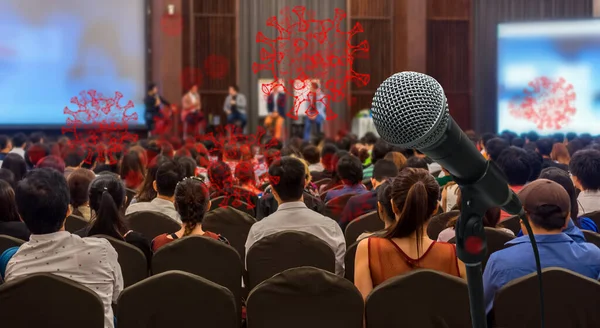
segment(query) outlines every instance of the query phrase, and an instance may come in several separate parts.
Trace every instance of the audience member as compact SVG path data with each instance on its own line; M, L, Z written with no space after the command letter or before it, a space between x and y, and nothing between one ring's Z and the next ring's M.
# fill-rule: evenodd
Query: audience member
M0 168L0 180L2 180L8 183L13 189L13 190L16 189L17 183L15 176L13 172L5 168Z
M501 138L493 138L488 141L487 140L486 146L485 148L489 159L493 161L496 161L502 152L510 146L509 143L505 139Z
M496 137L496 135L492 133L484 133L481 137L477 145L481 153L484 157L484 158L489 159L489 157L485 148L486 145L488 141Z
M34 169L25 179L19 183L16 192L16 204L21 217L32 234L29 241L20 246L6 250L0 257L0 273L4 273L5 281L9 282L36 273L50 273L76 282L97 293L104 306L105 321L104 326L110 328L114 327L114 319L112 303L117 301L119 295L123 288L123 279L120 266L117 260L117 253L107 240L99 238L81 238L64 230L65 219L69 214L69 190L64 176L55 170L45 169Z
M34 132L30 135L30 139L31 143L37 143L44 144L44 143L46 140L46 136L43 132L39 131L35 132Z
M531 174L531 155L528 155L526 150L512 146L502 152L496 162L495 162L504 173L509 186L515 193L519 192L528 181ZM502 211L501 216L501 220L504 220L512 216L509 213Z
M542 170L542 166L543 160L542 156L537 152L534 150L526 150L526 151L528 155L528 160L530 167L530 174L528 179L526 180L529 182L537 180Z
M249 162L239 162L235 169L235 175L237 182L237 186L250 192L257 196L263 192L259 189L258 189L256 185L257 181L254 170L253 165Z
M138 192L134 197L130 203L130 205L139 202L149 202L156 198L157 194L154 188L154 183L158 167L164 162L169 160L165 157L160 155L153 158L148 166L146 175L142 184Z
M328 191L334 189L338 189L343 187L343 183L338 173L337 172L337 168L339 160L343 157L351 154L346 151L340 150L334 155L331 161L331 165L333 166L333 169L331 177L331 181L326 184L320 186L319 189L320 194L323 194Z
M65 166L64 175L67 180L69 175L81 167L85 159L85 155L82 149L78 147L68 147L63 151L65 152L64 157Z
M388 152L392 150L390 145L382 139L378 139L374 145L371 154L371 165L367 167L363 170L363 176L366 180L366 178L371 178L373 173L374 165L379 160L384 158Z
M50 155L43 158L37 162L36 167L37 168L46 168L53 169L59 172L64 175L65 168L65 164L63 160L59 157L54 155Z
M72 172L67 181L70 192L70 205L72 214L79 216L88 221L91 219L91 214L89 200L89 186L96 177L94 173L90 170L81 168Z
M579 214L581 215L597 211L600 211L600 151L591 149L589 150L581 150L574 154L570 162L570 170L575 186L581 191L578 197L579 209Z
M413 157L408 158L407 160L404 168L417 168L422 169L429 170L429 167L427 162L425 158L423 157L411 156Z
M27 143L27 136L23 133L18 133L13 136L12 140L12 144L13 148L11 149L9 153L14 153L19 155L23 158L25 158L25 150Z
M119 173L121 178L124 182L126 187L133 190L137 190L143 183L146 172L146 168L144 162L145 154L139 151L130 149L123 157L120 164L120 168Z
M186 156L182 156L182 157L175 158L175 162L179 164L182 167L184 176L188 177L195 176L196 176L196 161L190 157Z
M6 235L26 241L29 240L30 233L25 224L20 219L15 200L15 194L13 189L8 182L0 179L0 235Z
M542 169L548 167L557 167L568 171L568 165L562 164L555 161L551 158L554 143L552 139L548 138L539 139L536 143L536 149L539 154L543 156Z
M527 215L538 247L541 267L561 267L597 280L600 273L600 249L591 243L578 243L561 231L568 226L570 211L570 201L569 196L565 189L555 182L544 179L539 179L525 186L518 194ZM493 301L497 291L511 281L536 271L533 251L529 236L520 236L506 243L509 247L491 254L483 274L486 311L489 313L493 307ZM522 230L526 232L522 223Z
M437 177L435 177L436 181L442 188L446 186L449 183L453 181L453 177L448 170L443 167L442 166L441 171Z
M398 170L399 171L404 168L405 164L406 166L407 159L401 152L395 151L391 151L384 156L384 159L387 160L392 161L396 166Z
M323 167L323 171L316 171L310 170L314 181L317 181L328 178L331 179L335 170L335 166L333 163L334 157L338 150L336 146L332 144L324 144L321 150L320 157L320 161Z
M342 189L330 190L327 194L324 200L326 203L332 199L347 194L361 194L369 192L362 183L363 177L363 172L362 165L359 159L351 155L343 156L338 162L337 167L337 173L343 184Z
M236 188L234 191L234 186L233 175L229 165L223 162L218 161L211 164L208 171L208 176L210 183L211 190L210 197L212 199L223 196L223 197L227 198L227 205L234 205L234 207L240 207L233 204L239 201L247 202L250 201L247 207L254 208L258 202L257 194L242 188Z
M553 146L552 151L550 156L552 160L556 162L557 163L565 165L568 167L570 160L571 157L568 150L566 145L563 143L555 143Z
M427 170L421 169L408 168L401 171L393 181L391 194L393 210L397 220L387 231L383 237L372 237L361 241L357 249L355 265L355 284L365 299L376 286L393 277L420 268L434 269L456 276L465 277L464 265L457 259L455 246L447 243L438 243L428 238L425 228L438 206L439 186Z
M519 148L523 148L525 144L525 140L521 138L513 138L511 142L511 146L514 146Z
M10 170L14 175L17 182L22 180L27 172L27 166L24 158L17 153L10 152L12 153L7 154L2 164L2 168Z
M46 144L37 143L31 145L27 148L25 153L25 157L24 157L29 168L37 167L38 163L45 157L50 156L50 151Z
M338 224L331 219L309 209L302 200L304 187L306 179L305 166L299 159L290 157L283 157L270 165L269 174L271 180L272 192L279 205L276 212L254 224L249 231L245 247L247 253L254 243L265 237L278 232L291 230L296 231L302 231L312 234L326 242L334 252L336 259L336 274L344 276L344 257L346 248L344 235Z
M585 146L581 140L579 139L574 139L567 144L567 148L571 157L573 157L576 152L585 148Z
M10 151L12 147L12 143L8 136L4 135L0 135L0 168L2 164L2 162L6 156Z
M171 159L166 159L157 169L156 177L153 186L157 193L156 198L149 202L138 202L134 204L130 204L126 210L126 215L128 215L140 211L149 211L158 212L166 215L181 224L181 220L174 206L174 194L177 183L183 178L183 171L181 167Z
M532 131L526 134L526 143L530 143L534 144L538 141L539 137L539 135L534 131Z
M378 187L376 191L377 195L377 210L379 218L384 222L384 227L382 230L374 232L366 232L361 234L356 240L359 241L365 238L372 236L383 236L385 232L389 230L395 222L396 217L393 211L391 199L391 193L392 189L390 179L389 181L385 181Z
M377 210L378 197L377 190L385 181L398 175L398 169L393 162L386 160L379 160L374 166L372 179L370 179L373 186L373 190L351 197L347 202L341 215L339 223L343 231L349 223L358 217L364 214Z
M310 145L304 148L302 153L303 157L308 163L310 172L323 172L325 168L321 162L321 160L319 152L316 146Z

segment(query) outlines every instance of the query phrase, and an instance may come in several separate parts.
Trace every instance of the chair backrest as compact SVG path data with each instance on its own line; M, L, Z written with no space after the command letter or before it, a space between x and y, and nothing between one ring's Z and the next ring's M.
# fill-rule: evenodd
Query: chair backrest
M515 215L503 221L498 225L512 231L514 233L515 237L519 232L521 230L520 219L518 215Z
M482 264L482 270L484 270L488 260L491 255L495 252L506 248L505 243L515 238L515 236L498 229L487 227L485 227L485 232L487 243L487 253Z
M84 228L88 225L89 222L84 219L83 217L71 214L67 218L65 222L65 230L71 233L73 233Z
M249 249L246 259L246 264L249 290L253 288L263 281L281 272L291 268L305 266L310 266L326 270L331 272L335 272L335 255L332 249L324 241L313 235L305 232L297 231L283 231L265 237L259 240Z
M317 187L319 187L326 184L330 183L333 180L330 178L326 178L319 180L315 182L314 182Z
M247 213L228 206L227 208L220 207L207 213L202 223L203 228L204 230L219 234L226 238L230 243L230 244L238 253L241 259L241 263L245 263L245 245L251 226L257 221Z
M325 207L323 215L328 217L334 220L339 222L340 218L345 206L350 198L356 195L356 193L348 193L332 199L325 203Z
M356 241L348 247L346 251L344 260L345 264L345 278L351 282L354 282L355 264L355 258L357 249L359 242L360 241Z
M471 327L468 290L466 281L435 270L413 270L415 271L389 279L375 288L366 299L365 318L367 328L414 327L424 328L453 327Z
M98 295L91 290L71 280L50 274L44 273L42 274L35 274L22 278L10 281L0 286L0 315L3 327L20 328L32 327L91 328L104 328L104 306ZM34 311L28 314L23 311Z
M229 206L244 212L248 214L253 217L255 217L255 206L254 206L243 201L233 197L229 197L227 202L227 206ZM211 204L210 211L214 210L218 208L223 208L226 206L222 206L223 201L225 201L226 196L219 196L211 199ZM234 207L233 205L234 201L236 202Z
M6 235L0 235L0 255L7 249L14 247L18 247L24 243L26 241Z
M587 217L591 219L599 228L600 226L600 211L594 211L596 212L592 212L583 214L579 214L579 217Z
M545 268L542 273L545 311L545 328L582 327L600 327L600 313L598 309L600 305L600 283L577 273L561 268ZM536 272L523 277L513 280L496 292L494 303L494 315L497 327L540 327L539 283Z
M148 278L123 290L118 299L118 308L116 313L118 328L159 327L169 327L190 328L195 327L218 328L239 328L240 319L237 315L236 308L237 301L231 291L220 285L193 274L180 271L169 271Z
M343 188L343 185L338 185L333 187L332 187L328 189L320 190L320 199L324 201L328 192L332 190L337 190ZM324 186L319 187L320 188Z
M287 270L263 282L250 293L247 304L247 318L248 328L303 328L307 327L318 328L361 328L364 303L361 295L352 283L327 271L311 267L300 267Z
M238 311L241 314L241 295L242 265L237 251L232 247L212 238L201 236L188 236L169 243L161 247L154 255L152 261L152 272L154 275L171 270L179 270L195 274L216 283L229 289L235 297Z
M375 232L380 230L384 228L384 222L380 219L377 211L373 211L362 215L357 218L349 223L345 230L346 245L350 246L357 241L358 237L362 234L366 232Z
M130 204L132 200L135 196L137 193L137 191L129 188L126 188L126 195L127 197L126 202L123 208L126 209Z
M150 211L137 211L126 216L125 219L130 229L139 232L144 236L150 240L161 234L168 233L173 233L181 229L181 227L178 223L168 216L162 213Z
M600 247L600 234L592 231L586 230L581 230L587 242L591 243L599 247Z
M461 213L458 211L450 211L434 215L430 220L427 229L427 233L430 239L437 240L440 232L444 230L451 219L459 215Z
M105 235L94 235L94 237L107 239L116 251L118 255L118 262L121 268L124 282L124 287L127 287L136 283L148 277L148 262L143 252L138 248L124 241L115 239L115 238Z

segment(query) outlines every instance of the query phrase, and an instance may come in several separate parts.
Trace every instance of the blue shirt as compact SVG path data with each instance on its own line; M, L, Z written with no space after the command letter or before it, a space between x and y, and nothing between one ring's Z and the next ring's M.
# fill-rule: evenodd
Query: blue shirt
M586 242L585 237L582 232L578 227L574 225L573 220L569 220L567 227L562 231L578 243L582 243ZM595 223L591 219L587 218L579 218L581 226L586 230L597 232L597 227ZM520 230L516 237L524 236L522 230Z
M346 185L345 185L340 189L328 191L324 201L327 202L332 199L349 193L359 194L363 194L364 193L369 192L369 190L367 190L365 186L360 183L358 184L352 186Z
M524 276L528 274L536 272L535 260L529 236L520 236L504 244L511 247L495 252L489 258L483 275L484 293L487 314L493 307L493 302L496 292L506 284L513 280ZM600 248L590 243L577 243L565 233L560 234L540 235L535 236L539 251L541 268L554 267L559 267L570 270L590 278L597 280L600 274Z

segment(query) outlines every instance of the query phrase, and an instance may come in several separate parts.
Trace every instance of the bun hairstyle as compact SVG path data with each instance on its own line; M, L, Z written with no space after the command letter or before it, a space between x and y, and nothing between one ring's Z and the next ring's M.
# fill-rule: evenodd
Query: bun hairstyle
M92 210L92 219L89 231L88 236L99 234L104 234L122 240L124 235L127 231L121 210L126 200L126 191L124 186L117 176L111 174L107 175L101 175L95 178L90 185L89 194L89 203Z
M438 200L440 192L439 186L433 177L427 170L415 168L404 168L393 181L391 187L391 196L393 203L393 208L397 218L396 222L390 227L385 235L385 238L401 238L408 237L415 233L417 242L417 253L421 254L421 240L424 235L423 227L429 220L438 206Z
M187 236L195 229L197 225L202 223L204 217L209 205L209 192L207 187L201 179L194 177L189 178L185 178L177 184L175 191L175 208L180 215L181 219L185 226L184 232L183 236Z

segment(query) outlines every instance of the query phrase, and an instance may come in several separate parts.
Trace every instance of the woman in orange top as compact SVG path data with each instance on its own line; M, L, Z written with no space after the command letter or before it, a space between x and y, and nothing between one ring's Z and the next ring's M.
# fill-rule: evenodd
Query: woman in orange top
M427 225L438 206L439 186L426 169L406 168L392 182L391 202L396 218L395 224L389 228L383 237L372 237L361 241L357 249L355 264L355 283L364 298L378 285L390 278L420 268L436 270L459 277L466 277L464 264L457 259L455 245L433 241L426 234Z

